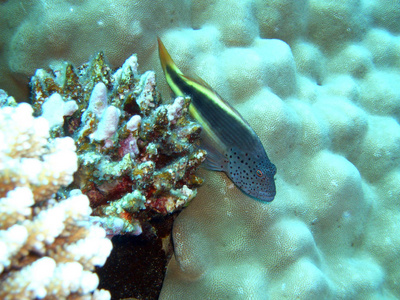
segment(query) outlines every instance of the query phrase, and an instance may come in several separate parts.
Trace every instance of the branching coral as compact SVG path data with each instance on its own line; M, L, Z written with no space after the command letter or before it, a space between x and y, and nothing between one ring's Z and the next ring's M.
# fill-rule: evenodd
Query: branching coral
M105 217L97 220L112 234L130 232L141 234L140 222L144 222L154 214L166 215L183 207L197 194L195 188L202 181L193 174L205 157L205 151L194 148L193 143L199 138L200 126L186 119L190 98L177 97L173 103L161 105L161 99L156 89L155 74L151 70L140 76L137 71L138 66L136 55L129 57L121 68L113 72L105 62L104 56L101 52L89 63L83 65L75 70L71 64L60 63L49 73L43 70L37 70L31 82L35 112L50 120L52 136L72 136L77 146L79 165L72 187L80 188L90 199L95 215Z
M75 146L72 139L55 139L48 143L49 129L48 122L43 118L34 119L32 116L32 108L26 104L20 104L17 109L10 107L3 108L0 123L2 130L0 137L0 157L2 161L2 171L0 174L0 179L2 183L0 187L0 196L4 197L7 192L19 186L27 186L31 189L34 196L37 201L46 200L59 189L60 186L67 186L72 180L72 176L77 168L77 158L75 152Z
M106 238L104 229L91 224L88 220L91 213L88 198L75 189L67 199L54 199L53 195L60 187L69 185L77 168L77 157L73 140L68 137L49 140L49 125L45 118L34 118L32 114L33 110L29 104L24 103L14 107L5 107L0 109L0 269L0 299L110 299L110 294L106 291L95 290L99 282L96 274L92 273L95 265L102 266L111 250L111 242Z

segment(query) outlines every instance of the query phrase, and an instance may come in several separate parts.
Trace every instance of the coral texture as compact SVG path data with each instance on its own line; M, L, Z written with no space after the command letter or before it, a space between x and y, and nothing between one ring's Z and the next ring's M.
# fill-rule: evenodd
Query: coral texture
M72 177L77 168L77 157L73 140L68 137L49 140L49 125L45 118L36 118L32 117L33 109L29 104L24 103L14 107L0 107L0 265L0 299L111 299L108 291L96 290L99 282L97 275L92 272L95 266L102 266L111 250L111 242L106 238L104 229L91 224L88 220L91 212L88 198L75 189L67 199L54 199L53 195L60 187L69 185L72 181Z
M193 144L198 139L201 129L197 123L189 121L186 117L190 102L190 98L178 97L170 104L161 104L161 98L156 89L155 73L150 70L139 76L136 54L129 57L119 70L113 72L105 62L104 54L100 53L92 60L76 69L70 64L63 62L54 65L51 73L41 69L37 70L31 81L33 104L36 114L45 117L50 123L52 136L72 136L77 147L79 168L69 189L78 187L88 196L97 219L107 230L110 235L125 233L141 234L143 223L156 216L163 216L181 209L196 195L196 187L202 182L194 173L205 157L205 151L195 148Z
M400 299L400 277L396 261L400 260L400 241L397 229L400 217L399 198L399 153L400 149L399 122L399 55L400 11L398 1L380 0L310 0L148 1L91 1L82 2L48 1L3 1L0 5L1 40L0 45L1 86L15 86L38 68L46 66L61 57L79 65L97 50L105 50L113 66L118 66L133 52L138 54L144 69L153 69L159 65L156 49L156 35L161 36L169 51L183 71L199 75L241 112L259 135L271 159L277 167L277 196L272 204L266 205L245 197L221 174L205 172L206 182L190 205L178 218L174 228L175 258L171 262L161 295L162 299L226 298L237 299ZM156 73L163 76L159 66ZM96 133L93 138L105 137Z
M386 28L381 11L390 8L376 1L372 7L360 1L316 1L272 1L236 2L230 7L221 1L216 1L212 12L220 16L219 21L209 20L207 25L200 22L198 30L168 31L163 38L172 56L178 55L178 63L184 61L240 111L259 135L278 170L276 178L277 192L275 200L269 205L252 200L241 194L224 175L213 172L204 172L205 183L189 207L183 211L175 221L173 233L175 257L170 261L160 299L383 299L396 299L400 297L400 279L398 269L393 262L400 259L400 241L397 230L400 216L399 177L400 152L399 77L399 29L390 19ZM257 26L250 43L246 29ZM247 15L250 3L258 8L256 13ZM231 21L237 19L237 31L232 30ZM235 18L241 10L247 18ZM396 12L392 11L387 16L393 16Z

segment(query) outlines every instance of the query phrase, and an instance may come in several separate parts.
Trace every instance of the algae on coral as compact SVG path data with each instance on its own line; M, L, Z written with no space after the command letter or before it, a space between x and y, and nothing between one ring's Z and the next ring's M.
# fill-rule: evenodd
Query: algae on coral
M52 136L72 136L77 147L79 167L69 188L79 188L89 197L95 215L103 219L96 218L107 230L110 235L130 232L136 234L142 233L140 224L158 214L165 215L179 210L191 200L196 193L195 188L203 181L194 174L196 170L205 158L205 152L194 146L200 135L200 126L186 118L190 99L179 97L171 104L162 104L161 98L156 88L155 72L148 71L141 75L136 71L138 66L136 55L129 57L121 68L113 72L105 62L104 53L99 53L93 60L77 68L67 63L56 64L51 71L37 70L31 82L34 109L37 115L49 116L51 112L45 111L46 103L56 95L66 103L74 102L77 108L71 116L59 112L60 106L50 106L56 114L64 117L64 123L60 125L54 121L51 130Z

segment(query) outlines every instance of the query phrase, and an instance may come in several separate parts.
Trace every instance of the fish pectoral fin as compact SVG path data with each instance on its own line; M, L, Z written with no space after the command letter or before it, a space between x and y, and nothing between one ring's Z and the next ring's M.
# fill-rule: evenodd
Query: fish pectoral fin
M214 148L203 144L201 148L207 151L206 159L203 163L202 166L209 170L216 171L225 171L226 167L227 167L228 161L224 155Z
M203 161L202 167L203 165L206 169L214 171L224 171L224 167L219 164L219 162L212 159L208 156L204 162Z

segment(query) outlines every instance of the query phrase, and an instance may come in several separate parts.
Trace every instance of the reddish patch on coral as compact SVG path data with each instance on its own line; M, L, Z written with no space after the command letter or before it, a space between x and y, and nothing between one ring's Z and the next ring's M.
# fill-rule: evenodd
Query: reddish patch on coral
M91 208L97 208L98 206L107 204L110 201L116 200L121 198L128 193L132 192L132 188L133 182L128 176L124 176L117 180L119 181L110 182L106 182L99 186L92 182L89 185L82 189L82 192L88 196L90 203Z
M119 216L124 219L128 221L131 221L132 217L132 215L130 213L126 212L121 212Z
M95 184L91 182L90 185L83 189L82 190L83 193L86 194L89 199L91 208L95 208L101 205L106 204L106 201L104 195L96 188Z
M153 196L156 191L157 191L155 187L152 185L153 186L149 186L145 192L145 195L147 199Z
M167 215L168 213L168 212L165 206L168 201L168 198L164 197L159 197L153 200L153 201L151 200L146 203L145 206L162 214L163 215Z
M117 200L118 199L122 198L125 194L133 192L132 191L132 187L133 183L131 179L127 176L123 176L125 177L120 178L118 182L111 189L107 191L107 197L109 201Z
M131 133L126 139L120 141L120 147L118 150L118 154L121 158L125 156L126 154L130 153L132 157L135 157L138 153L139 155L139 151L136 137L135 139Z
M66 117L64 117L64 129L68 135L72 135L79 126L80 126L81 120L80 118Z

